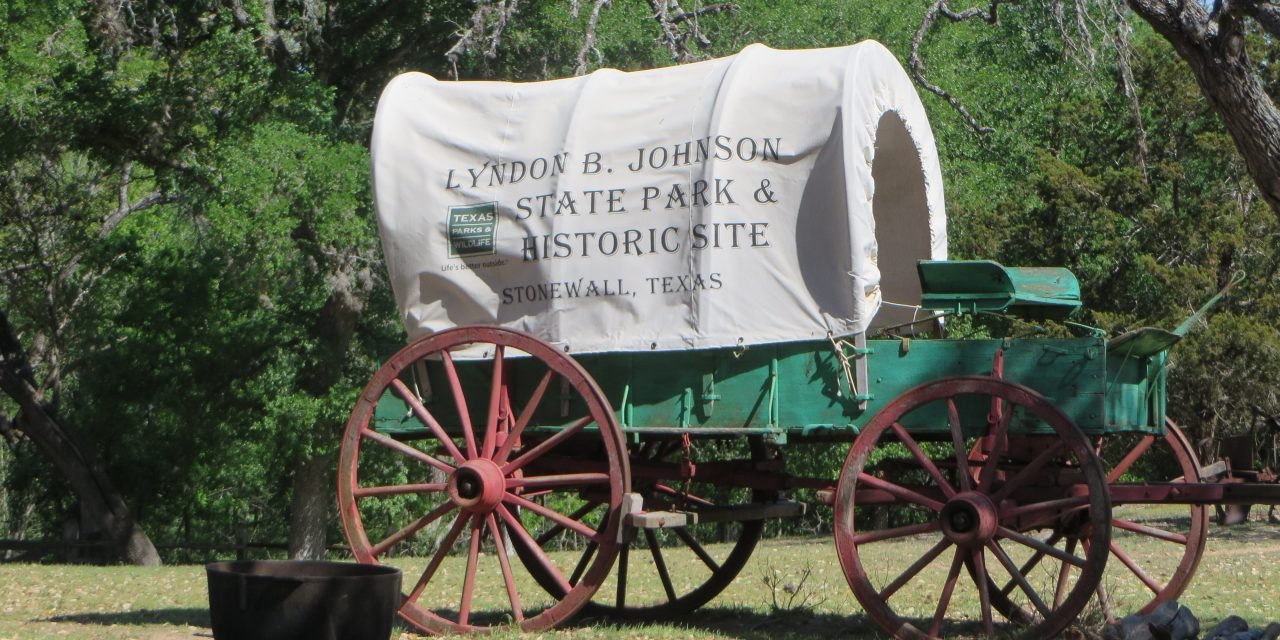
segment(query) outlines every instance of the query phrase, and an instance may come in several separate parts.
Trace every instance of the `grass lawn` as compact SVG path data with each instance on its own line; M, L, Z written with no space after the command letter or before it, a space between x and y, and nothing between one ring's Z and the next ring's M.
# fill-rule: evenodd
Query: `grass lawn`
M146 568L63 565L0 565L0 640L67 638L168 640L210 637L205 578L202 566ZM722 638L729 639L878 637L849 591L829 539L763 541L737 581L707 607L677 623L622 626L587 620L558 631L524 637L557 638ZM1192 585L1181 601L1195 611L1205 630L1229 613L1241 614L1255 626L1280 618L1280 526L1254 522L1226 529L1211 525L1209 544ZM947 567L928 569L892 601L902 610L932 611L933 594ZM775 610L766 577L779 572L778 584L796 583L806 567L811 573L800 592L800 597L809 596L811 609ZM1121 614L1124 603L1139 597L1140 589L1127 587L1113 560L1105 580ZM891 556L915 558L927 547L926 541L906 540L884 550ZM957 590L956 603L973 597L971 583ZM477 589L478 597L503 598L502 589ZM444 568L461 574L461 560ZM481 581L497 577L495 569L480 576ZM1158 545L1150 550L1155 556L1168 552ZM401 627L400 638L416 637ZM517 637L512 632L498 637Z

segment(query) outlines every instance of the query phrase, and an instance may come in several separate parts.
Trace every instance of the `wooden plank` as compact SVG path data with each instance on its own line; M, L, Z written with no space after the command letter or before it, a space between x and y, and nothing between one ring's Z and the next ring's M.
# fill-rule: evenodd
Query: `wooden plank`
M682 527L702 523L752 521L779 518L799 517L807 512L807 504L793 501L781 501L773 503L761 503L737 505L693 511L657 511L633 513L627 516L627 524L635 528L648 529Z

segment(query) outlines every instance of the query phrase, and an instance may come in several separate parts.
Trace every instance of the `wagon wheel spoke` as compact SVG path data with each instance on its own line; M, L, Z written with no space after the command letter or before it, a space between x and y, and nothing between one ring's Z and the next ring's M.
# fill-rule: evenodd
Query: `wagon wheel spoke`
M992 501L998 503L1019 489L1027 482L1035 478L1044 467L1064 450L1066 445L1063 441L1057 441L1039 453L1035 458L990 496Z
M515 580L506 551L503 537L493 513L488 513L486 517L486 523L491 536L494 541L496 549L495 555L497 556L513 616L517 623L524 619L523 612Z
M964 435L958 408L953 397L947 397L947 404L949 425L953 442L957 468L957 474L961 491L972 491L972 480L968 457L968 450L964 442Z
M675 534L699 559L713 573L720 570L720 564L715 561L700 543L683 527L677 527L672 530Z
M1162 589L1162 585L1157 582L1144 570L1126 553L1118 547L1114 541L1110 541L1110 552L1154 594L1158 595Z
M455 505L451 502L446 502L435 509L394 533L371 548L371 554L375 557L381 556L392 547L402 541L412 536L422 529L454 509Z
M1153 527L1113 517L1112 524L1115 527L1164 541L1174 543L1185 546L1190 542L1187 536L1179 533Z
M423 573L406 599L410 602L416 602L461 534L466 527L467 522L470 518L468 514L459 514Z
M1051 615L1051 611L1028 581L1025 575L1021 573L1016 565L1003 549L996 538L989 542L988 547L1028 598L1033 604L1037 611L1046 619Z
M577 584L588 565L590 560L594 555L599 546L594 540L589 542L575 567L568 581L572 586Z
M461 463L468 459L461 453L445 430L435 418L425 407L418 398L416 394L397 378L391 381L391 386L397 396L407 403L415 417L427 427L454 460Z
M365 428L360 432L361 437L375 442L394 451L447 473L454 471L454 467L426 453L383 434Z
M1032 513L1048 511L1053 511L1061 513L1088 506L1090 502L1090 495L1080 495L1043 501L1009 508L1002 511L1001 519L1005 521L1015 520L1019 517Z
M1100 582L1096 590L1097 597L1103 611L1104 619L1110 622L1116 620L1111 601L1104 582Z
M504 497L504 502L530 511L564 528L575 532L589 540L597 540L598 532L580 521L572 519L554 510L543 505L526 499L518 495L507 493Z
M558 446L578 433L595 420L589 415L580 419L573 424L534 446L514 460L507 463L501 467L504 475L510 476L516 471L542 456L552 449Z
M1050 545L1036 538L1013 531L1005 527L999 527L998 530L1001 536L1015 541L1069 564L1082 567L1087 563L1086 559L1067 552Z
M489 402L483 444L483 456L491 459L496 449L497 432L504 394L504 365L505 349L503 345L495 345L493 369Z
M446 491L446 483L426 483L424 484L409 484L361 487L354 490L355 498L378 497L412 494L437 493Z
M465 444L468 459L477 457L478 453L474 433L466 400L452 355L448 351L444 351L440 354L444 370L454 399Z
M1033 554L1019 569L1019 573L1026 575L1032 571L1046 555L1043 551L1036 550ZM1050 546L1055 545L1064 535L1060 532L1055 530L1053 534L1044 542ZM1015 581L1011 580L999 591L1000 595L1008 595L1017 585ZM1068 552L1074 552L1074 545L1068 549Z
M493 457L494 461L500 465L506 463L513 448L520 439L523 432L530 422L535 411L540 404L551 381L555 375L554 371L548 370L543 376L517 419L516 424L507 435L507 439L497 451Z
M1105 582L1100 582L1095 591L1103 610L1105 619L1109 621L1114 620L1110 599L1105 588ZM1080 544L1083 550L1088 554L1092 546L1088 538L1080 538Z
M1131 468L1133 464L1145 454L1155 442L1155 436L1148 435L1143 437L1139 442L1108 474L1106 479L1109 484L1115 483L1119 479Z
M927 497L917 492L863 472L858 474L858 482L890 494L899 499L925 507L936 512L941 511L943 507L942 503Z
M887 600L903 586L916 576L921 571L953 544L950 540L943 538L938 542L878 593L880 599Z
M644 529L645 538L667 598L668 602L676 600L677 596L660 549L655 535L652 529Z
M956 494L956 490L945 478L936 465L928 455L924 453L916 441L900 423L895 421L892 425L892 429L901 443L907 447L917 461L941 489L945 497L949 499Z
M942 622L949 607L952 595L959 578L959 574L964 562L964 549L956 548L950 569L929 628L929 635L935 637L939 635Z
M507 527L508 531L514 534L519 542L529 553L534 563L552 579L563 595L571 591L572 585L567 581L551 559L545 553L515 516L504 505L498 505L495 510L498 515Z
M937 519L929 522L887 529L876 530L855 534L853 541L857 544L868 544L874 542L889 540L928 533L940 530L941 526Z
M478 514L471 518L472 522L463 588L459 608L459 624L464 625L468 624L475 585L475 580L481 543L483 535L483 520Z
M536 538L537 544L541 547L551 541L555 536L564 531L564 527L561 524L554 524L547 529ZM570 520L581 521L592 511L603 503L596 501L589 501L583 505L568 516Z
M1071 570L1071 565L1065 562L1060 565L1056 585L1054 601L1054 609L1060 607L1066 596ZM1068 538L1066 545L1066 552L1070 554L1074 552L1077 541L1075 538Z
M970 552L975 571L973 577L978 589L980 607L984 632L987 637L992 639L995 635L990 594L990 583L983 550L981 546L975 546Z

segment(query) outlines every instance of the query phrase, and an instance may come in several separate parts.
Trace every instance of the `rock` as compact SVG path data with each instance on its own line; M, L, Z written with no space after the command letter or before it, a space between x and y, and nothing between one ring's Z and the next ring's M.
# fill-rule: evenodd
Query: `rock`
M1254 629L1252 630L1239 631L1226 636L1226 640L1257 640L1261 635L1261 630Z
M1205 636L1205 640L1216 640L1214 639L1226 640L1231 639L1234 634L1248 631L1249 627L1247 621L1240 617L1235 615L1230 615L1222 620Z
M1153 631L1152 626L1144 621L1140 624L1133 625L1125 629L1126 633L1123 640L1158 640Z
M1119 622L1124 635L1124 640L1158 640L1156 637L1152 628L1148 621L1146 616L1134 615L1128 615Z
M1167 601L1162 603L1146 616L1147 620L1158 632L1167 630L1179 611L1180 607L1178 601Z
M1168 640L1192 640L1197 637L1200 631L1200 624L1198 619L1188 607L1180 606L1175 616L1168 626Z
M1277 640L1280 636L1280 622L1273 622L1264 629L1262 636L1262 640Z

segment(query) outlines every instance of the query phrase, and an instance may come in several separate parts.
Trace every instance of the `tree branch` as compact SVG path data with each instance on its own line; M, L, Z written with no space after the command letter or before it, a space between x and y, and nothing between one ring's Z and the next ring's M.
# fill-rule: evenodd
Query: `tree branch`
M223 4L229 8L232 12L233 23L237 29L246 29L250 27L252 23L250 16L245 9L241 0L223 0Z
M653 18L658 21L662 32L663 40L671 52L673 59L681 63L688 61L689 52L683 43L683 39L678 29L670 22L667 7L665 0L647 0L654 14Z
M599 53L596 48L598 23L602 8L610 4L610 0L596 0L592 9L584 35L583 43L578 54L574 75L583 75L588 70L588 57L592 52Z
M1247 5L1222 3L1215 22L1200 3L1181 0L1127 0L1130 7L1168 41L1189 66L1201 91L1214 111L1222 120L1260 193L1274 213L1280 216L1280 111L1265 89L1256 71L1249 62L1244 47L1240 12L1247 11Z
M291 61L292 56L280 32L275 12L275 0L263 0L264 22L261 35L263 53L281 69L287 68Z
M958 13L950 9L946 0L937 0L934 4L927 10L912 41L909 63L913 78L919 86L944 99L956 110L970 127L979 134L986 134L994 132L993 128L982 125L973 117L959 100L940 87L928 81L925 76L926 66L920 55L921 44L926 33L931 30L939 15L955 22L978 18L990 24L998 24L998 6L1005 0L991 0L989 10L984 11L977 6Z
M463 54L474 49L480 40L487 40L487 46L483 54L487 58L495 57L504 31L509 21L518 9L520 0L480 0L469 19L470 26L463 32L457 35L458 39L444 55L453 67L455 80L457 76L457 60Z
M733 3L725 2L699 8L691 12L684 11L670 17L670 23L677 24L697 19L704 16L727 12L731 13L740 11L740 6Z
M1143 120L1141 108L1133 76L1131 62L1132 48L1128 37L1130 29L1121 6L1113 6L1113 15L1116 19L1115 32L1113 39L1122 89L1129 102L1131 121L1137 136L1135 143L1135 161L1145 179L1147 173L1146 158L1149 149L1147 135Z
M685 11L680 5L678 0L648 0L654 19L659 23L662 34L662 40L671 52L673 60L681 64L698 60L703 57L692 52L687 44L689 38L693 37L700 47L709 47L712 43L702 35L698 25L700 16L726 12L734 12L739 10L738 5L726 2L707 6L691 11Z
M1253 2L1232 3L1240 6L1240 10L1253 19L1272 37L1280 38L1280 5L1253 1Z
M7 375L16 380L20 380L34 388L36 384L33 370L28 360L15 329L9 321L5 309L0 309L0 371L0 375Z

